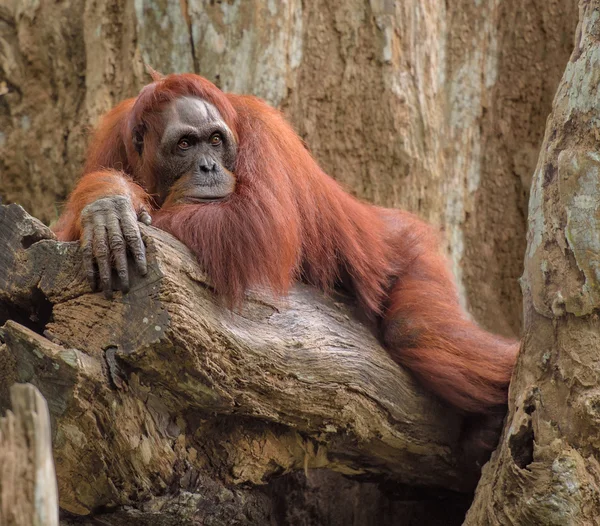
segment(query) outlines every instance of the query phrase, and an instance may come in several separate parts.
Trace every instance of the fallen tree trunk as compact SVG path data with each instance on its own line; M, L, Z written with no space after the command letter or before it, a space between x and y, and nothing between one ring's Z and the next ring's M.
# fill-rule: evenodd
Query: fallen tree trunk
M5 386L16 380L34 383L47 399L51 414L61 509L80 515L112 507L134 506L136 513L165 510L186 519L199 512L197 496L221 495L225 488L234 488L233 506L247 517L261 514L266 494L251 491L276 476L295 470L322 468L410 486L464 491L471 489L473 475L461 466L458 443L462 419L421 387L389 358L368 326L356 320L349 305L327 298L310 287L298 285L286 299L274 299L259 293L250 294L241 312L232 312L220 304L190 252L170 235L148 226L143 229L150 264L147 277L134 276L130 292L110 300L90 290L81 267L78 244L55 242L51 231L16 205L0 206L0 322L4 322L0 363ZM0 407L6 403L8 392L0 390ZM179 495L175 512L168 496ZM213 524L229 524L230 518ZM180 498L185 493L189 507Z

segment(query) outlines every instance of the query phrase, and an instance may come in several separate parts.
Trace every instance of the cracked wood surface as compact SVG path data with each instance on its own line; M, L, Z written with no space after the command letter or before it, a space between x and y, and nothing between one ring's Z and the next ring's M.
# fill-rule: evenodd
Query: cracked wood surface
M275 299L259 292L250 294L241 312L231 312L214 297L210 284L187 249L169 235L151 227L142 228L149 255L149 273L144 279L134 274L129 294L116 293L112 301L90 290L81 267L77 243L56 243L51 232L17 205L0 206L0 321L7 320L1 332L0 362L1 378L34 383L48 400L53 426L53 440L62 509L84 515L101 506L115 506L138 502L174 489L192 491L200 474L237 486L267 483L273 476L299 469L327 468L349 475L367 475L411 485L463 490L471 486L457 455L461 418L424 390L391 360L367 326L359 322L343 299L331 299L300 283L287 298ZM0 389L0 407L6 403L6 392Z

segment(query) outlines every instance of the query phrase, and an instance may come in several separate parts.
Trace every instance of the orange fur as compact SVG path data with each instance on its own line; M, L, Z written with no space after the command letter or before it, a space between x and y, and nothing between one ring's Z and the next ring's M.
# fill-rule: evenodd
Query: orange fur
M236 305L249 287L264 286L282 295L300 278L327 292L340 282L349 283L367 313L381 321L382 339L394 359L408 367L434 392L457 407L470 412L488 412L506 403L508 386L519 343L494 336L475 326L460 309L454 284L432 229L410 213L379 208L355 199L320 169L282 114L255 97L225 94L201 76L187 74L162 77L144 88L136 99L125 100L104 118L92 142L83 177L69 201L58 227L60 239L77 239L80 232L78 217L83 207L103 195L129 193L138 207L150 198L141 189L151 193L159 176L153 169L160 110L179 96L197 96L214 104L238 141L235 193L220 203L165 206L153 214L154 225L172 233L192 250L213 281L216 291ZM144 150L140 156L133 146L133 136L140 128L145 132Z

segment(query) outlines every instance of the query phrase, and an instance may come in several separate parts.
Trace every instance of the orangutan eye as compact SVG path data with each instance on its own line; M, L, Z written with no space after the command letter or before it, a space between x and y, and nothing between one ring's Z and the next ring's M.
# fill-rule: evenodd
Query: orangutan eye
M182 138L178 143L178 148L181 150L188 150L191 146L191 141L187 138Z
M222 142L222 137L220 133L214 133L210 138L210 144L213 146L219 146Z

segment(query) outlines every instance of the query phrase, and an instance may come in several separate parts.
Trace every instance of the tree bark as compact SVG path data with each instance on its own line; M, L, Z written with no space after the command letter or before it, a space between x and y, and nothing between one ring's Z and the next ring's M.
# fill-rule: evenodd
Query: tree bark
M580 4L581 17L574 51L557 92L532 187L529 214L528 246L522 283L525 299L525 338L517 369L511 385L510 409L501 445L485 468L466 525L600 525L600 469L598 458L599 391L600 371L598 357L600 333L597 310L600 305L598 262L600 247L600 191L600 157L598 153L598 75L600 59L600 1L586 0Z
M189 495L189 507L181 506L180 520L198 520L207 513L198 500L227 491L235 493L236 508L256 518L243 524L262 524L270 509L264 492L252 490L279 475L298 470L324 469L412 487L461 491L472 490L473 476L461 463L458 442L462 419L421 388L391 360L372 334L372 328L359 322L344 298L328 299L311 287L298 285L286 299L274 299L258 291L250 295L239 313L220 305L190 252L170 235L148 226L143 230L150 262L148 276L133 280L130 292L110 300L90 291L82 270L78 243L57 243L49 230L15 204L0 207L0 314L5 318L0 368L17 380L34 383L47 399L51 412L61 509L81 516L105 508L132 506L140 513L149 500L169 517L182 492ZM230 520L226 507L220 509L222 524ZM0 392L0 405L7 402Z
M325 170L361 197L380 205L406 208L446 229L446 246L460 285L462 301L484 327L510 336L520 333L521 297L517 281L522 272L528 191L552 98L570 52L577 19L577 0L400 0L246 0L242 1L184 0L61 0L5 0L0 8L0 192L5 202L19 202L47 223L57 217L57 204L64 201L81 169L89 126L120 100L134 95L149 80L144 71L144 62L165 73L195 70L227 90L254 94L283 109Z

